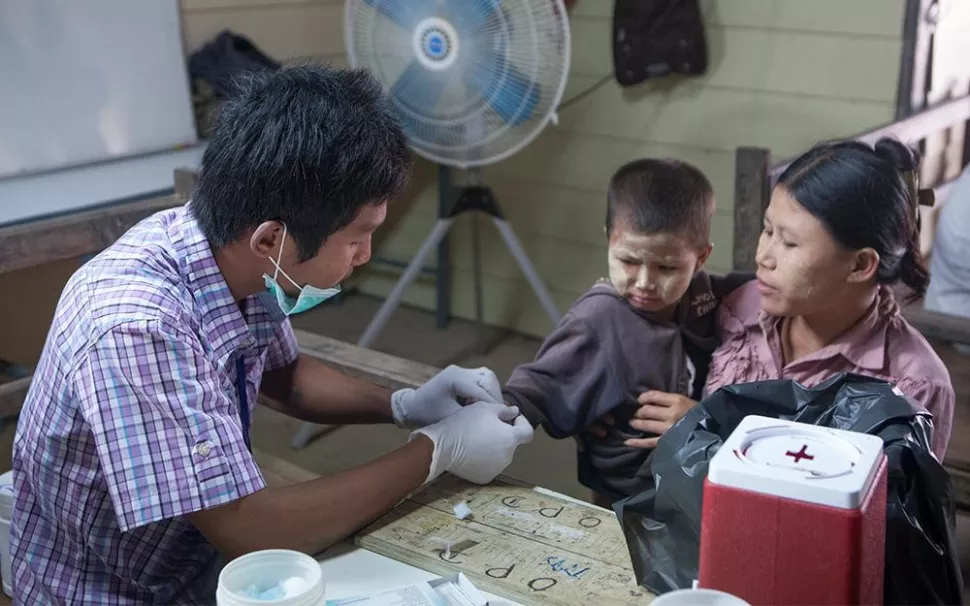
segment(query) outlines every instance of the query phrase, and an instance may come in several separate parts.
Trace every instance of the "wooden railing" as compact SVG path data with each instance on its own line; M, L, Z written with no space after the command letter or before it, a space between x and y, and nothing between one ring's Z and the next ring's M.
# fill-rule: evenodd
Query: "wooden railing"
M769 149L754 147L738 147L736 153L733 262L735 269L753 270L756 248L771 190L778 177L790 163L791 159L773 164ZM883 137L892 137L909 144L913 144L955 125L970 121L970 95L938 105L900 120L850 138L871 144ZM904 309L904 314L910 322L926 336L970 343L970 320L959 316L928 311L919 302ZM946 199L953 181L934 186L938 204Z

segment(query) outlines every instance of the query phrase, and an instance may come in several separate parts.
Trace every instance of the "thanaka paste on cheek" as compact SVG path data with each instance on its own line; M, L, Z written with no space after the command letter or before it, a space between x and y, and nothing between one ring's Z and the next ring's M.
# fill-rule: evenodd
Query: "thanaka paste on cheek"
M656 265L666 265L674 267L683 267L684 260L672 254L655 254L676 247L669 237L661 234L651 236L639 235L632 235L627 232L620 232L611 239L608 255L608 263L610 279L615 289L625 298L634 294L655 296L661 299L662 303L658 308L662 309L676 304L687 289L693 276L693 271L674 271L651 274L651 266L656 273ZM637 261L632 264L623 263L623 259Z
M812 298L816 294L817 289L814 277L815 271L811 264L802 260L794 262L791 272L786 276L787 280L783 287L784 290L788 292L793 299L803 301Z

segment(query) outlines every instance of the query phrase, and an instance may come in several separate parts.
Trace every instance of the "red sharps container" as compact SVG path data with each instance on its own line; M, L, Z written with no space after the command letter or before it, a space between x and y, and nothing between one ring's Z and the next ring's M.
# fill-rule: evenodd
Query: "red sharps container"
M756 606L856 604L883 604L887 464L880 437L751 415L743 419L710 462L704 486L698 586L728 592Z

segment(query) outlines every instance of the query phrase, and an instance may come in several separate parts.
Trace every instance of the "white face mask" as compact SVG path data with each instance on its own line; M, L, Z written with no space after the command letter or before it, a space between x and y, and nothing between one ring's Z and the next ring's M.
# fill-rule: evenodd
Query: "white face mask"
M265 284L269 293L275 297L277 303L285 316L298 314L313 308L339 293L341 290L339 285L326 289L322 289L309 285L300 286L282 270L280 263L288 229L284 223L284 231L277 259L270 259L276 269L272 278L267 274L263 275ZM278 283L277 278L281 273L292 285L300 290L299 297L289 296Z

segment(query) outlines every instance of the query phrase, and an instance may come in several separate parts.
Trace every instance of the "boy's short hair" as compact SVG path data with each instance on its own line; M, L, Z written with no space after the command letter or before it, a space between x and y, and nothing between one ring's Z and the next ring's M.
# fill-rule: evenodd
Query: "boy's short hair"
M606 224L607 237L611 235L618 220L625 221L630 229L643 234L674 233L701 247L708 246L710 239L710 224L715 209L713 186L701 171L688 163L672 159L643 158L628 163L616 171L609 184Z

